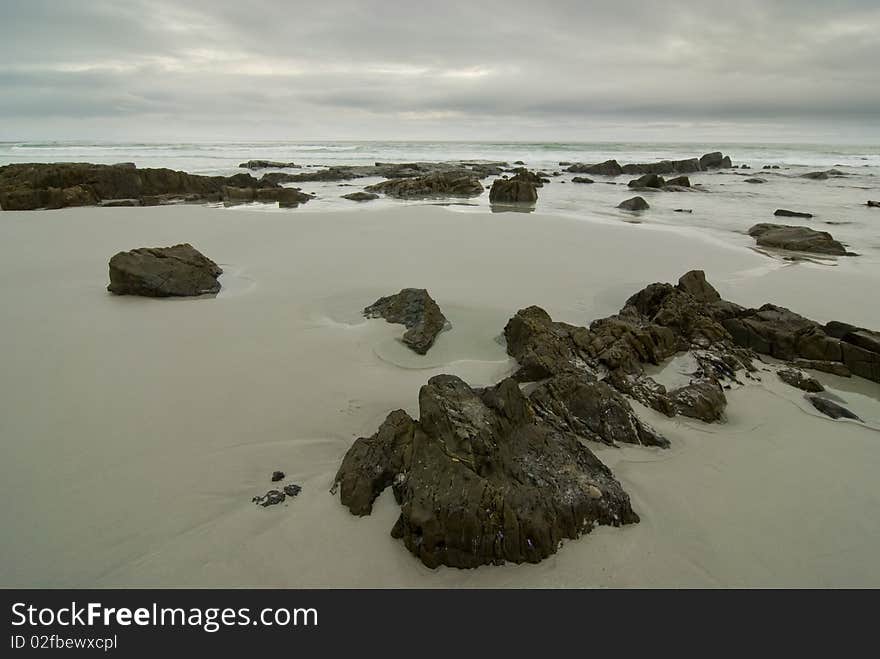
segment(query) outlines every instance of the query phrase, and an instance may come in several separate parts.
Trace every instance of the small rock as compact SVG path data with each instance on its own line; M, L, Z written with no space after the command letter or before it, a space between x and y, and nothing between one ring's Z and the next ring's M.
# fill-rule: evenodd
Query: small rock
M595 182L593 180L586 177L581 177L580 176L572 178L572 183L589 184L591 184ZM871 203L870 201L869 204Z
M283 490L286 495L292 497L296 497L302 490L302 486L295 484L289 484L284 486Z
M745 179L744 183L757 184L762 184L767 182L766 179L759 178L755 177L756 178L751 178Z
M809 376L802 371L790 368L785 368L777 372L779 379L789 385L807 392L816 393L824 391L824 386L817 380Z
M812 395L805 396L813 406L817 410L833 419L837 419L844 418L862 421L862 419L844 407L835 402L823 397Z
M693 213L693 211L692 209L688 209L678 208L680 209L675 209L674 212L683 213Z
M403 337L403 342L418 354L425 355L433 344L437 335L444 329L448 322L439 307L425 289L406 288L394 295L381 298L363 310L363 315L368 318L382 318L391 323L403 324L407 329Z
M804 218L808 219L814 217L813 214L788 210L784 209L777 209L774 214L775 216L782 217L787 217Z
M633 211L640 211L649 209L650 207L648 203L644 198L638 196L621 202L617 207L624 210Z
M347 194L341 196L341 198L357 202L362 202L374 200L379 198L379 195L372 193L360 191L361 192L356 192Z
M880 208L880 201L877 201L869 200L866 205L869 207Z
M273 482L277 482L284 479L286 474L282 471L274 471L271 477L271 481Z

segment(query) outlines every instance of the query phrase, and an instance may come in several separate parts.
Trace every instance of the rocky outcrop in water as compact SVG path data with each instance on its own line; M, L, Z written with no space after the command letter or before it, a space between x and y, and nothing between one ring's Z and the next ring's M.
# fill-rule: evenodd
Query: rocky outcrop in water
M813 218L813 214L802 212L793 211L785 209L777 209L774 213L775 216L780 217L790 217L808 219Z
M402 341L415 352L424 356L433 344L437 335L447 326L448 322L439 307L425 289L406 288L394 295L381 298L363 310L363 315L368 318L383 318L390 323L403 324L407 329Z
M760 223L751 227L748 231L749 235L755 238L759 246L810 253L841 256L850 256L855 255L850 252L828 232L814 230L810 228L801 226L781 225L769 223Z
M515 381L509 379L487 389L473 389L454 375L433 376L419 392L419 420L411 419L402 409L391 413L373 437L358 439L346 455L334 481L343 503L356 515L370 514L375 498L390 485L401 511L391 533L428 567L446 566L471 568L489 564L537 562L557 552L562 540L576 538L600 525L618 526L639 521L626 493L607 467L573 434L542 423Z
M312 198L293 188L281 188L275 183L264 179L258 180L244 173L228 177L208 177L167 169L139 169L128 163L116 165L97 165L85 163L60 163L56 164L17 164L0 167L0 207L5 210L34 210L96 205L109 206L128 205L151 206L176 203L239 202L250 200L276 201L286 206L295 206Z
M880 201L876 201L870 200L865 204L869 207L871 207L880 208Z
M194 296L218 293L221 287L218 278L223 271L218 265L187 243L170 247L158 248L141 248L115 254L109 261L110 292L121 295L134 295L152 297Z
M629 211L641 211L649 209L651 207L646 200L641 196L637 196L626 200L620 203L617 208Z
M252 160L239 164L239 167L251 170L265 169L270 168L276 169L293 168L301 168L301 166L291 162L285 162L265 160Z
M572 183L585 184L591 184L595 182L591 179L587 177L581 177L577 176L572 178Z
M573 173L580 173L607 176L618 176L623 173L623 169L619 163L615 160L609 160L602 163L589 165L591 164L576 163L568 167L566 171Z
M472 197L481 195L484 189L478 178L471 174L436 172L421 177L394 179L366 187L366 192L380 193L399 198L461 197Z

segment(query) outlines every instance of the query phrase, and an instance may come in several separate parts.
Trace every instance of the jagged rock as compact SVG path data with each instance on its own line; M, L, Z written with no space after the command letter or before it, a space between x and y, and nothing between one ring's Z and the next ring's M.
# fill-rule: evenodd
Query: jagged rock
M801 370L792 368L784 368L777 372L779 379L793 387L800 389L807 392L816 393L824 391L824 386L817 380L809 376Z
M267 507L283 503L287 497L296 497L301 491L301 486L294 484L287 484L280 490L270 490L265 495L252 497L252 502L263 507Z
M137 199L112 199L99 202L98 206L111 208L118 207L136 207L141 205L141 201Z
M567 373L544 381L527 396L537 417L543 422L560 431L573 433L585 439L613 445L619 443L637 444L667 448L671 443L636 416L627 400L618 392L603 382L589 380L581 375Z
M804 218L808 219L813 217L813 215L809 213L799 212L783 209L777 209L774 213L775 216L781 217L785 217Z
M141 248L125 252L119 252L110 259L109 266L110 285L107 290L120 295L135 295L151 297L192 296L218 293L221 287L218 278L223 271L218 265L188 244L181 244L170 247L158 248Z
M518 181L530 184L538 188L542 187L546 183L550 183L546 173L542 172L532 172L524 168L518 168L511 170L515 175L508 180L512 181Z
M843 364L839 362L823 361L819 360L795 359L791 363L795 368L813 370L829 373L841 377L848 378L852 377L852 372Z
M366 187L366 192L380 193L399 198L439 197L468 197L479 196L483 191L483 187L477 178L472 175L453 174L442 172L435 172L422 177L394 179Z
M225 186L259 188L259 181L248 174L239 174L229 177L207 177L166 169L139 169L128 164L112 165L98 165L86 163L58 163L54 164L16 164L0 167L0 208L7 210L28 210L74 206L95 205L105 200L140 199L142 205L155 205L161 203L198 203L218 201Z
M415 352L424 355L434 343L436 337L446 326L448 322L438 306L425 289L406 288L394 295L381 298L363 310L363 315L368 318L382 318L391 323L403 324L407 328L402 341Z
M681 277L678 282L677 288L693 297L695 299L702 302L713 302L721 300L721 296L718 292L706 279L704 270L692 270Z
M591 184L595 182L593 180L586 177L582 177L578 176L572 178L572 183L589 184Z
M693 381L687 385L669 392L668 396L673 406L675 413L709 423L721 420L727 403L722 387L716 380L704 379Z
M272 473L271 480L273 482L277 482L283 480L285 477L285 473L282 471L275 471Z
M358 202L362 202L374 200L379 198L378 194L366 192L360 191L362 192L355 192L340 196L342 198Z
M648 203L644 198L638 196L624 201L619 204L617 208L630 211L640 211L649 209L650 207Z
M277 169L290 168L300 168L301 166L291 162L284 162L264 160L251 160L239 165L238 167L253 170L271 168Z
M824 397L813 395L807 395L806 397L813 407L823 414L835 420L843 418L861 421L863 420L852 412L841 405Z
M495 203L533 203L537 201L538 197L536 186L533 183L514 177L508 180L498 179L494 181L490 190L490 202Z
M622 168L616 160L609 160L602 163L592 165L579 163L569 166L566 171L573 173L579 173L609 176L620 176L623 172Z
M368 514L376 497L390 484L402 511L391 533L428 567L446 566L471 568L487 564L537 562L557 552L562 539L579 537L597 525L618 525L638 522L628 497L610 471L573 434L561 432L540 421L513 379L486 390L473 390L456 376L442 375L431 378L419 393L420 418L416 421L401 411L392 412L374 436L357 440L344 459L335 479L342 501L354 514Z
M822 231L816 231L810 228L801 226L781 225L766 223L761 223L755 225L748 230L749 235L755 237L760 246L812 253L842 256L849 256L854 255L846 250L844 246L832 237L830 233Z
M646 174L637 179L633 180L629 182L628 187L633 188L662 188L666 183L662 176L655 174Z

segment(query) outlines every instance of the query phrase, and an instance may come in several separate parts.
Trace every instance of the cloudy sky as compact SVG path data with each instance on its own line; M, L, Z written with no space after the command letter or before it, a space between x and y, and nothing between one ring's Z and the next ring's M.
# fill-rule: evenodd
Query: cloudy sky
M880 2L876 0L693 0L688 2L488 0L448 1L259 0L0 0L0 139L303 139L632 140L745 139L880 141Z

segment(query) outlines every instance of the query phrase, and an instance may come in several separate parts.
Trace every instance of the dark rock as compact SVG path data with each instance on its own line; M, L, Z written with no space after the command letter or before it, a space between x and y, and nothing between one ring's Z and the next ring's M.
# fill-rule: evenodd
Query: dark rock
M347 194L342 196L342 198L358 202L362 202L374 200L379 198L379 195L373 193L365 192L361 191Z
M495 203L533 203L537 201L538 197L536 186L532 183L514 177L508 180L498 179L494 181L490 190L490 202Z
M220 267L187 243L163 248L142 248L116 254L110 259L109 266L110 283L108 291L121 295L136 295L152 297L193 296L218 293L221 287L218 278L222 271Z
M272 473L271 480L273 482L277 482L284 479L286 474L282 471L275 471Z
M572 183L589 184L591 184L595 182L593 180L586 177L582 177L578 176L572 178Z
M300 168L300 166L292 162L285 162L262 160L251 160L239 165L240 168L244 168L252 170L271 168L277 169L288 168Z
M402 341L415 352L424 355L433 344L436 337L446 326L448 322L438 306L425 289L406 288L394 295L381 298L363 310L363 315L368 318L382 318L391 323L403 324L407 328Z
M721 296L718 292L706 279L704 270L691 270L679 279L677 287L697 300L703 302L713 302L721 300Z
M111 199L101 201L98 205L102 207L136 207L141 205L141 201L137 199Z
M283 503L285 499L285 493L279 490L271 490L262 496L256 496L252 498L252 502L263 507L266 507Z
M816 172L812 172L800 175L800 178L804 178L814 180L826 180L831 177L828 172L824 171L820 171Z
M862 421L862 419L852 412L841 405L824 397L813 395L807 395L806 397L813 407L823 414L835 420L843 418Z
M524 166L526 163L520 160L518 160L513 163L515 165L517 165Z
M686 174L701 171L699 160L695 158L675 161L666 160L654 163L640 164L627 164L622 167L622 173L627 174L673 174L677 173Z
M611 473L572 433L560 432L540 421L514 381L506 380L491 389L473 390L457 377L446 375L432 377L419 393L420 418L416 422L401 411L392 412L374 436L356 440L334 478L343 502L354 514L369 514L374 499L390 484L402 511L391 533L428 567L443 565L468 569L487 564L537 562L555 553L563 539L579 537L597 525L618 525L638 522L627 495Z
M688 176L680 176L667 180L665 183L666 186L679 187L689 188L692 187Z
M674 212L683 213L693 213L693 210L691 209L684 209L678 208L680 209L675 209Z
M632 188L662 188L666 183L662 176L655 174L646 174L638 179L633 180L629 182L628 186Z
M732 166L732 162L729 156L724 156L721 163L720 167L723 168L731 168Z
M755 177L756 178L749 178L744 180L745 183L756 184L762 184L767 182L766 179L759 178Z
M638 196L621 202L617 207L624 210L633 211L640 211L649 209L650 207L648 203L644 198Z
M422 177L394 179L366 187L366 192L380 193L399 198L452 197L472 197L481 195L484 189L476 176L435 172Z
M566 171L573 173L579 173L609 176L620 176L623 172L622 168L616 160L609 160L602 163L591 165L579 163L569 166Z
M721 152L712 152L704 155L699 159L700 169L703 170L716 169L721 168L725 158Z
M302 491L302 487L297 484L288 484L283 487L283 490L286 496L293 497L297 496Z
M270 172L263 175L259 180L259 187L276 187L284 183L295 182L297 179L297 175L290 174L285 172Z
M843 364L839 362L801 359L793 359L792 364L795 368L813 370L829 373L841 377L848 378L852 376L851 371Z
M851 255L841 243L836 240L827 232L814 230L807 227L762 223L753 226L748 230L749 235L755 237L760 246L812 253L842 256Z
M880 201L874 201L870 200L865 204L869 207L871 207L880 208Z
M811 213L797 212L784 209L777 209L774 213L775 216L782 217L787 217L804 218L808 219L814 217Z
M672 403L675 413L709 423L721 420L727 403L722 387L717 381L707 379L694 381L687 385L669 392L668 397Z
M824 391L824 387L819 381L800 370L792 368L784 368L777 372L778 377L784 382L789 385L807 392L816 393Z

